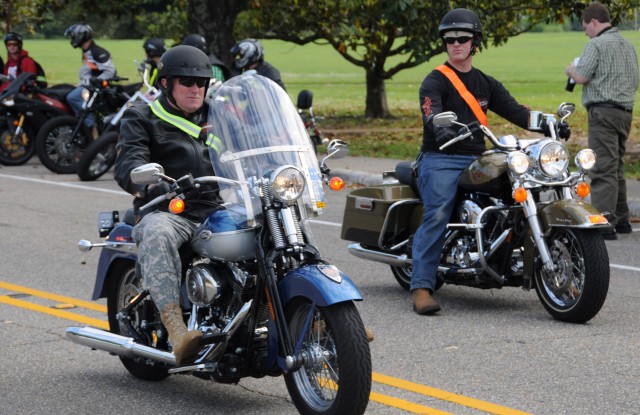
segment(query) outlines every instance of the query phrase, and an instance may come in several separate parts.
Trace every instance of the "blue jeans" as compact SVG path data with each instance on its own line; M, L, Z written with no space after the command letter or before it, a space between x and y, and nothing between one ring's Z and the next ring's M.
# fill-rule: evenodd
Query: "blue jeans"
M78 86L69 93L66 98L67 102L77 116L81 113L84 101L82 98L82 92L85 87L81 85ZM88 127L92 127L95 122L95 117L93 113L87 115L83 123Z
M419 186L424 209L423 220L414 237L412 248L412 267L411 290L419 288L427 288L433 292L436 281L436 275L446 232L446 227L453 211L457 193L457 185L461 172L475 160L476 156L470 155L453 155L438 153L423 153L419 163L418 168Z

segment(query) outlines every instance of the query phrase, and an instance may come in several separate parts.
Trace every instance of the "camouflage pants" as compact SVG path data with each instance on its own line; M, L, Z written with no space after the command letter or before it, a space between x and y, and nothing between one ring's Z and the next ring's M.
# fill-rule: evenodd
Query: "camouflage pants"
M141 269L145 287L149 290L157 308L161 311L168 305L172 303L180 304L179 287L182 269L182 265L178 250L183 244L191 239L196 228L196 224L185 218L165 212L155 212L145 216L133 229L133 236L139 248L138 259Z

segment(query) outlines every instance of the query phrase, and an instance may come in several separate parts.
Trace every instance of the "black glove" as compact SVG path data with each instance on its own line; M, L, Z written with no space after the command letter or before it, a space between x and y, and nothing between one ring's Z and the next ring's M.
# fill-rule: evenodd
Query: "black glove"
M558 132L559 138L563 138L566 142L570 138L571 132L570 127L567 123L563 121L558 124Z
M161 195L165 194L171 190L170 184L163 182L158 183L147 186L145 193L146 193L146 197L147 201L150 201Z
M449 127L445 127L437 126L435 129L435 138L437 146L440 147L458 135L456 131Z
M92 77L90 80L90 84L97 87L101 87L102 85L103 80L96 77Z
M545 121L543 120L541 124L540 123L540 127L545 137L551 137L550 125Z

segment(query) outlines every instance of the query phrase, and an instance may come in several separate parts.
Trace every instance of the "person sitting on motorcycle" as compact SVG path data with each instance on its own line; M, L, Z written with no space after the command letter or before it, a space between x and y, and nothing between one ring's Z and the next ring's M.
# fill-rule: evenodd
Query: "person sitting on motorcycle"
M159 58L157 83L162 93L154 103L137 106L126 110L122 118L115 167L115 179L124 190L135 196L135 204L139 206L169 191L169 185L164 182L147 186L134 184L130 178L131 171L138 166L152 162L161 164L168 176L178 178L190 173L197 177L215 175L209 157L209 152L203 128L207 120L208 106L203 102L212 72L208 56L194 46L180 45L170 49ZM191 239L197 224L201 222L222 203L217 189L200 195L197 200L187 200L185 211L179 215L167 213L165 203L161 209L145 215L133 229L133 235L139 248L139 261L145 285L161 314L162 321L167 330L177 364L181 365L194 359L200 349L199 339L203 334L199 331L188 331L183 319L179 289L182 267L179 248Z
M215 54L210 52L205 38L199 34L190 34L185 37L182 42L183 45L190 45L198 48L208 55L211 62L213 73L213 77L218 81L223 82L231 77L231 71Z
M160 60L160 57L166 52L167 48L163 38L148 38L143 44L143 48L146 55L146 59L143 64L149 66L148 83L149 85L154 86L157 75L157 66Z
M423 124L423 142L418 161L418 172L420 191L424 209L423 220L414 237L412 247L412 268L411 285L413 308L417 314L425 315L437 312L442 308L432 296L436 285L436 277L447 224L450 219L455 202L458 179L463 170L486 149L482 131L477 127L472 136L442 150L438 148L458 135L457 128L434 126L432 120L434 115L446 111L456 112L459 123L467 124L478 122L486 124L486 111L490 110L521 128L528 128L529 109L516 101L502 84L492 77L473 67L472 60L482 41L483 33L479 17L469 9L459 8L446 13L439 26L439 34L444 44L448 57L446 63L428 74L421 85L419 93ZM469 100L462 99L461 88L455 87L452 80L461 83L472 96Z
M99 46L93 41L91 28L88 24L81 22L72 25L64 31L64 36L70 38L70 44L75 48L81 48L83 65L79 71L80 86L78 86L67 95L67 102L76 114L80 113L83 105L82 92L85 88L85 85L111 79L115 76L116 70L111 58L110 53L105 49ZM85 118L84 122L87 127L91 127L95 124L94 114L90 114Z
M264 76L274 81L281 87L286 90L279 71L275 67L264 60L264 49L261 43L255 39L245 39L235 45L230 51L236 57L234 65L237 70L241 72L249 70L255 70L257 74Z
M9 32L4 37L4 41L7 51L7 61L4 66L3 73L9 80L0 84L0 91L4 91L11 82L9 81L17 78L20 74L25 72L37 74L37 67L35 62L29 55L27 51L23 49L23 41L22 36L15 32Z

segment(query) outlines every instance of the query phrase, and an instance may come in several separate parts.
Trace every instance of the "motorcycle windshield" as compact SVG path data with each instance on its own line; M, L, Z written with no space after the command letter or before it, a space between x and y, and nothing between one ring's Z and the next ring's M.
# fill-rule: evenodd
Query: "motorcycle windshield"
M267 78L253 73L246 73L227 80L216 92L209 104L207 142L210 148L210 159L217 176L239 182L233 185L221 183L221 196L227 204L243 205L247 213L248 223L256 223L262 211L259 196L259 183L264 183L275 169L285 165L297 167L304 175L306 183L301 199L304 207L300 210L303 217L319 213L324 206L324 196L318 164L312 144L300 117L287 93L274 82Z

